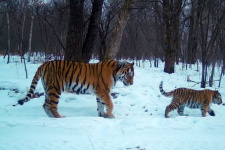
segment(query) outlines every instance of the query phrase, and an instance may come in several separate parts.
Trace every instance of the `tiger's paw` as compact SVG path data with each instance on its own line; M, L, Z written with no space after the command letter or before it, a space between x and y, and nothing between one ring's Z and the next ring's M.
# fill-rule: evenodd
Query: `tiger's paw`
M67 116L59 116L61 117L57 117L60 118L65 118Z
M105 114L105 118L114 118L116 117L112 114L108 115L110 114Z
M110 117L106 117L110 119L114 119L116 117L114 116Z
M104 113L98 112L98 116L101 117L105 117L106 115L105 111Z
M212 116L215 116L215 112L213 111L209 111L211 112L207 112Z
M190 116L187 114L180 114L180 116Z
M170 116L169 115L165 115L165 118L170 118Z
M18 104L23 105L25 101L24 99L21 100L20 101L19 99Z

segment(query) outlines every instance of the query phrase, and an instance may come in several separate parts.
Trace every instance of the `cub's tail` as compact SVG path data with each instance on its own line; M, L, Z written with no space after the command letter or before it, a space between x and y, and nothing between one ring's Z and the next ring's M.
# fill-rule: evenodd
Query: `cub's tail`
M17 104L22 105L24 104L24 103L29 101L31 98L35 97L34 93L35 95L34 91L41 76L42 72L41 65L36 72L33 78L29 91L26 96L26 97L20 100L17 101L19 102L15 105L12 106L14 106L19 105Z
M165 97L169 97L173 96L173 91L169 92L167 92L163 90L163 81L161 81L159 85L159 89L162 95L167 96Z

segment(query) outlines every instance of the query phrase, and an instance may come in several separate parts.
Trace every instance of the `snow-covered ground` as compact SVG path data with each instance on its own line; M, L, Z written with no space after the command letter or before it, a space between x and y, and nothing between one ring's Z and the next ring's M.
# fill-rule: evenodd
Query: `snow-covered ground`
M117 98L113 99L115 119L110 119L102 118L97 116L95 95L76 95L69 93L63 93L60 100L59 107L59 113L66 117L61 119L49 118L45 113L42 107L44 101L44 97L33 99L22 106L13 107L12 105L17 103L17 100L25 97L35 72L40 64L27 63L28 79L25 78L24 64L19 62L18 56L11 57L12 63L6 64L7 60L0 56L0 149L3 150L31 150L44 150L48 149L53 150L130 150L209 150L225 150L225 106L212 104L212 108L215 112L216 116L201 117L200 110L185 108L185 112L190 116L179 116L176 111L170 112L171 118L164 118L165 107L170 103L171 99L161 95L158 88L160 81L164 80L164 90L169 91L179 87L186 87L196 89L200 89L200 85L191 82L187 82L187 77L189 74L191 80L197 81L201 81L201 72L196 71L197 66L193 64L192 68L182 69L182 64L176 65L176 73L172 74L167 74L163 72L164 63L160 62L159 68L149 67L149 62L147 61L139 67L135 66L135 70L134 85L125 88L119 81L112 91L120 93ZM225 95L225 76L222 80L221 88L217 88L219 83L217 81L212 89L218 89L224 99ZM215 73L215 80L219 80L220 68L217 67ZM44 92L40 81L35 92ZM14 89L18 89L19 93Z

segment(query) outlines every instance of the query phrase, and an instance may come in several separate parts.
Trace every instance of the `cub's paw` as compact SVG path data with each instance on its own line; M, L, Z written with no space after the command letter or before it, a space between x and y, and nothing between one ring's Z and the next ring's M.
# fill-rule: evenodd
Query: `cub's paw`
M215 116L215 112L213 111L209 111L211 112L207 112L212 116Z

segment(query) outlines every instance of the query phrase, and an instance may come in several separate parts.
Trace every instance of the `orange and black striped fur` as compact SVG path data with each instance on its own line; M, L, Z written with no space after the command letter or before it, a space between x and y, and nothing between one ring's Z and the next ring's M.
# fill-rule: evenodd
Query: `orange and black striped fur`
M112 61L114 60L100 62L95 64L83 63L72 62L66 61L60 60L62 61L53 61L47 62L43 64L38 68L34 77L28 93L24 99L18 101L18 104L23 105L24 102L28 102L34 93L34 91L39 80L41 78L42 82L45 92L45 101L43 107L45 111L49 117L54 117L58 118L62 117L57 110L58 105L60 96L63 91L70 92L78 94L94 94L97 96L98 114L99 116L110 117L114 117L113 112L113 104L110 95L110 89L117 83L115 82L119 80L123 82L125 86L132 85L133 83L134 71L133 64L129 63L125 61ZM107 107L107 114L103 112L106 105Z
M210 105L211 103L218 104L222 104L222 100L221 95L218 91L208 90L209 89L201 90L196 90L185 88L179 88L174 90L170 92L165 92L163 89L163 84L162 80L159 86L159 87L161 94L167 97L173 97L172 100L171 104L166 107L165 113L165 117L168 118L169 118L169 112L173 110L177 109L178 114L182 116L188 116L188 115L183 113L184 111L185 106L189 107L190 108L197 108L201 109L202 116L205 117L207 112L212 116L215 116L215 114L213 110L211 109Z

